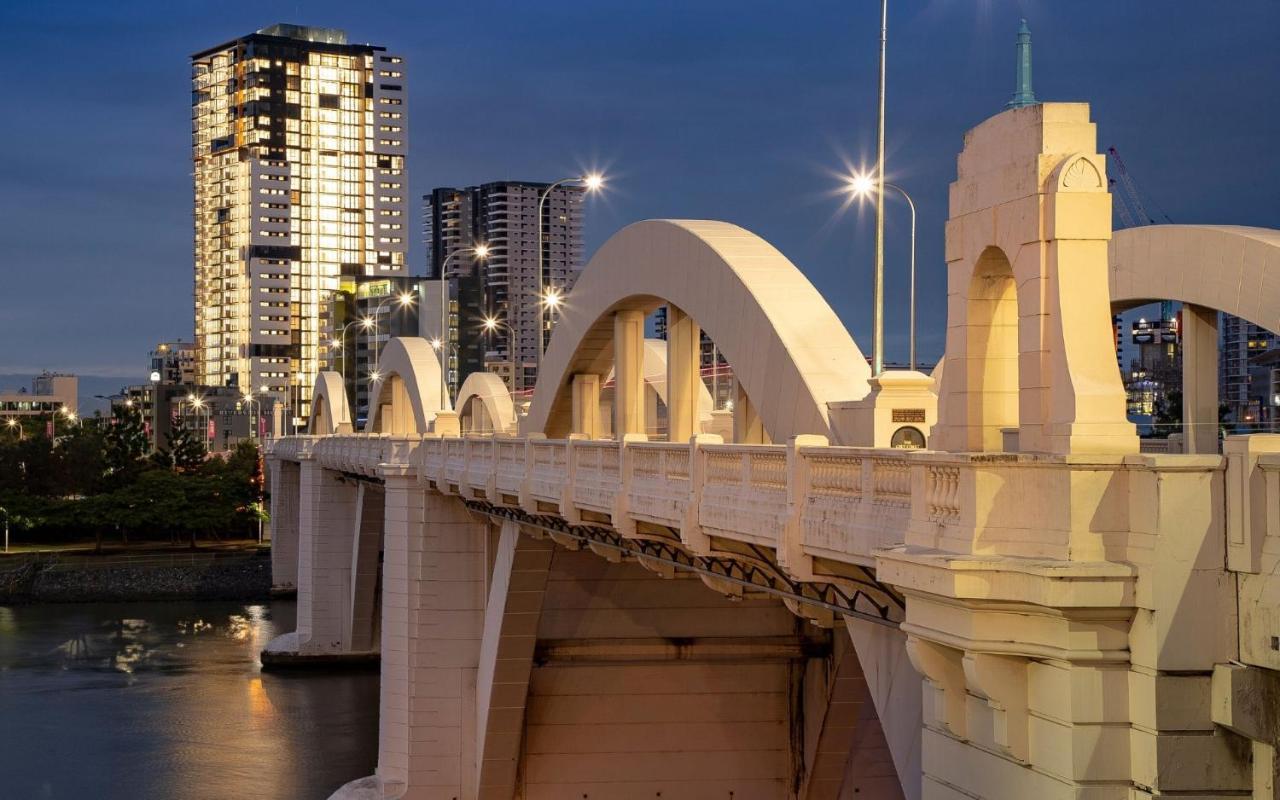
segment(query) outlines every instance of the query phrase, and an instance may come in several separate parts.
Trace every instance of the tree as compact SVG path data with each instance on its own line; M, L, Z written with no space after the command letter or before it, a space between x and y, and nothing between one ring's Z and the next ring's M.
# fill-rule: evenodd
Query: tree
M146 455L149 445L149 441L141 409L131 404L123 407L117 407L106 432L106 458L108 472L113 475L133 475Z
M189 473L197 471L205 461L206 452L203 446L179 418L174 421L167 438L167 450L171 456L174 468L178 473Z

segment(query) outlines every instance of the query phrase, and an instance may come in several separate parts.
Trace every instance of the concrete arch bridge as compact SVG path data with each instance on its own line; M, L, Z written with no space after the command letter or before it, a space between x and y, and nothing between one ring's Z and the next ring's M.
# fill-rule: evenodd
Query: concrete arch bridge
M279 439L270 452L275 582L298 589L298 627L263 653L269 661L381 656L381 717L377 774L339 790L343 798L1007 798L1274 797L1276 714L1248 698L1275 691L1280 480L1280 445L1263 436L1229 440L1227 455L1143 455L1129 423L1110 337L1110 198L1087 104L1051 103L1004 111L970 131L957 163L946 233L949 302L946 366L939 380L910 372L870 376L865 357L821 296L781 253L752 233L722 222L662 220L637 223L614 235L587 267L554 334L528 414L517 427L509 398L478 378L455 411L442 401L437 358L416 339L389 344L367 431L352 433L344 397L321 378L310 435ZM700 333L707 330L737 376L732 415L708 413L698 367ZM660 354L644 341L645 314L666 305L669 340ZM659 378L667 436L649 435Z

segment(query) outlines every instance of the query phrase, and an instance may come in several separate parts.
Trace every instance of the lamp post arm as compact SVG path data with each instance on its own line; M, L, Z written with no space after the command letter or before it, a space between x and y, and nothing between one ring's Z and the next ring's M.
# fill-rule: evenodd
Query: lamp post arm
M545 276L543 253L543 211L545 203L551 192L567 183L580 182L582 177L569 177L551 183L540 195L537 214L537 285L535 289L535 303L537 310L536 373L540 373L544 342L544 308L541 302L541 294ZM515 369L518 361L515 352L515 336L513 331L511 346L513 369ZM513 388L515 382L513 374Z

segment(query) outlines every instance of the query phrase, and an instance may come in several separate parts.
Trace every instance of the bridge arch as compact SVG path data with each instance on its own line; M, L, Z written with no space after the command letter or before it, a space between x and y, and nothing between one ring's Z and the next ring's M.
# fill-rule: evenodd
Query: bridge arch
M379 360L379 379L371 384L370 393L372 400L365 431L403 435L427 433L438 412L450 410L447 398L442 398L441 385L441 366L436 353L424 339L417 337L393 337L382 349Z
M510 433L516 430L516 411L507 385L497 374L489 372L472 372L463 382L454 401L458 413L462 432L487 432Z
M1181 320L1184 446L1189 453L1218 453L1219 378L1218 373L1218 312L1227 313L1271 331L1280 331L1280 230L1240 226L1196 225L1154 225L1116 231L1109 245L1109 277L1113 310L1124 310L1160 300L1175 300L1184 304Z
M1114 306L1124 309L1162 300L1173 300L1231 314L1271 331L1280 331L1280 230L1241 226L1211 225L1153 225L1116 231L1109 246L1111 300Z
M349 403L341 375L332 371L318 373L315 383L307 432L311 435L347 434L353 432L353 426Z
M827 403L861 399L870 391L868 362L834 312L805 276L772 245L741 227L724 222L693 220L650 220L632 224L612 237L595 255L570 294L544 360L527 422L527 430L557 438L573 429L573 382L576 375L605 376L615 361L615 338L635 350L618 354L637 371L642 370L643 317L661 305L674 306L709 334L726 358L767 434L776 442L801 433L831 434ZM632 380L642 385L639 374L628 380L624 374L624 395Z

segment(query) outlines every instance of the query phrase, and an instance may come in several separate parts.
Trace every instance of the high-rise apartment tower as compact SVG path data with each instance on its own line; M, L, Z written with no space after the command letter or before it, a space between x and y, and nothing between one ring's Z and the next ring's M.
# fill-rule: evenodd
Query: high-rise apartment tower
M315 372L327 366L333 333L328 301L343 277L407 275L407 100L403 59L375 45L347 43L344 31L278 24L192 56L192 120L194 172L196 376L198 383L263 391L284 403L292 417L283 427L306 422Z
M478 261L464 251L449 261L450 326L454 344L451 380L462 380L471 372L483 369L499 373L514 390L532 389L537 376L540 298L548 288L564 295L571 289L583 265L583 189L574 185L558 187L547 194L539 221L539 202L549 183L501 181L461 189L439 188L424 197L424 228L431 278L438 279L445 260L460 249L485 244L489 248L487 260ZM539 223L542 227L543 275L539 279L537 254ZM494 331L486 332L481 323L488 316L504 323Z

